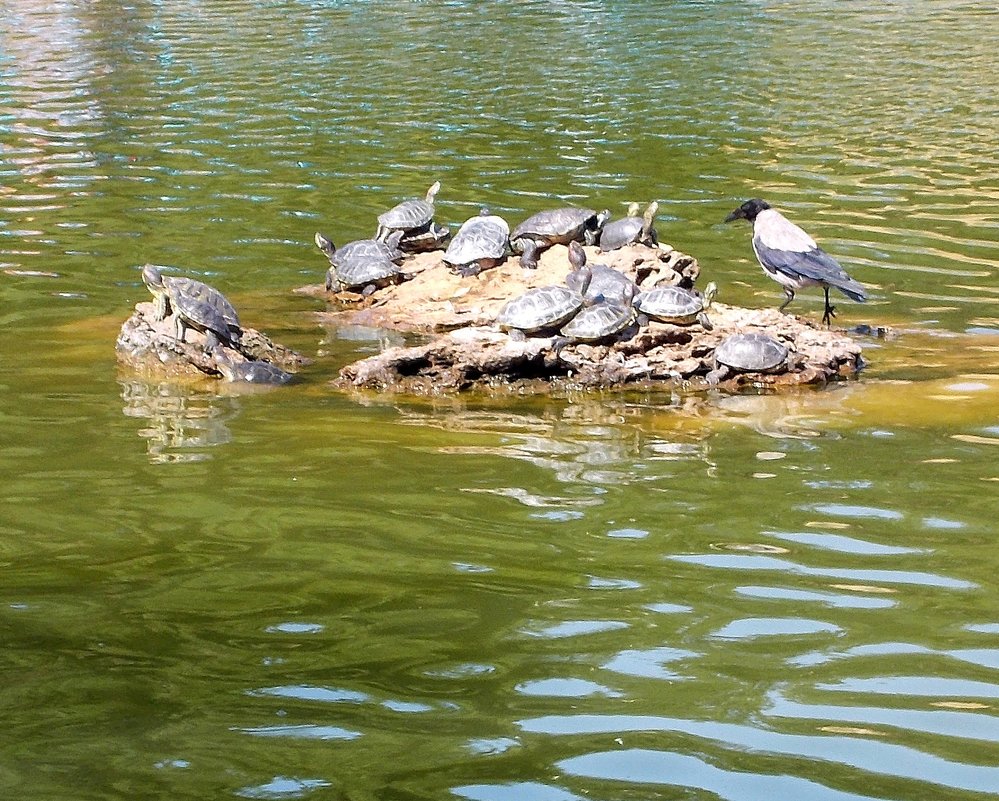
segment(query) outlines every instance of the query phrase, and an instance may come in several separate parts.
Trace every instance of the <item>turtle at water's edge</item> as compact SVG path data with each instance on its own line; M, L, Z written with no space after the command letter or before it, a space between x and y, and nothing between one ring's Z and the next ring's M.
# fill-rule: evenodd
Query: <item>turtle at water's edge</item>
M768 373L779 372L787 367L790 353L787 348L770 335L758 332L735 333L722 341L714 351L715 368L706 375L705 379L708 384L713 385L728 377L733 373Z

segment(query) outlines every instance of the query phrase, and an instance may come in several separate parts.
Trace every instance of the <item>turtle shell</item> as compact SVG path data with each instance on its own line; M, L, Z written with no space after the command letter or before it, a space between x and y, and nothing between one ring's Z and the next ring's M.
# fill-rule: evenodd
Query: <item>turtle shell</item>
M599 302L584 307L566 323L562 327L560 333L573 340L584 342L596 342L611 337L624 331L635 319L634 309L629 305L617 302Z
M509 236L512 242L525 238L548 244L566 244L583 236L585 230L599 230L598 214L595 210L572 207L565 207L536 213L516 226Z
M424 199L406 199L377 217L379 228L384 231L399 230L407 231L420 228L431 222L435 212L434 200L440 188L440 182L436 181L428 190Z
M638 243L653 246L658 245L658 238L653 225L655 213L658 209L658 203L653 202L646 210L643 216L631 214L618 220L608 222L601 228L599 243L601 251L608 251L617 249L633 243Z
M721 342L715 350L715 358L719 363L739 372L773 372L785 363L789 353L788 349L771 336L758 332L732 334Z
M241 332L238 316L234 308L221 292L202 282L190 278L165 276L162 279L172 310L187 324L204 331L214 333L225 341L238 341Z
M546 286L531 289L506 303L497 315L496 322L502 330L517 329L526 333L531 333L557 328L574 316L583 305L583 295L567 286Z
M591 277L585 295L586 299L595 299L601 297L608 301L630 301L631 297L637 293L637 286L626 274L606 265L588 265ZM576 290L581 291L582 278L577 269L567 274L566 281L567 285Z
M406 253L419 253L437 250L444 246L451 237L451 231L449 227L430 222L416 229L407 230L403 232L398 244L400 250Z
M444 254L443 260L452 266L460 267L476 263L489 262L488 267L504 258L509 250L509 225L501 216L484 214L473 217L465 221L451 240Z
M642 292L635 300L635 306L648 317L663 322L683 325L693 323L704 309L704 298L699 294L677 286L661 286Z
M398 251L385 243L374 239L365 239L348 243L330 255L331 267L327 275L327 289L336 291L366 287L371 285L378 286L400 280L403 274L395 262L401 255Z

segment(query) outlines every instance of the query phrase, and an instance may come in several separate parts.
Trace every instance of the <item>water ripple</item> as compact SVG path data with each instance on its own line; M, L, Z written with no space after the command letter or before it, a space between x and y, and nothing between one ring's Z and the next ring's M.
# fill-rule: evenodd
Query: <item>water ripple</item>
M826 577L879 584L914 584L960 590L974 589L977 585L972 582L918 571L808 567L786 560L773 557L749 555L704 554L700 555L670 555L665 558L675 561L706 567L739 570L757 570L776 571L802 575Z
M824 763L838 763L876 775L914 779L932 785L979 792L992 792L999 784L999 767L961 763L906 746L838 735L805 735L780 733L746 725L642 715L569 715L541 717L523 720L518 724L523 731L550 735L617 734L648 731L682 733L711 742L720 747L760 756L778 754L805 758ZM683 775L683 785L692 781L688 773L661 770L673 758L683 761L696 759L678 754L626 749L603 755L585 755L561 761L557 766L573 774L642 782L675 784L677 775ZM723 797L748 798L818 798L815 792L822 787L804 779L732 772L712 767L713 771L733 782L710 786L714 792L724 788ZM730 794L732 789L744 782L754 788L751 795ZM583 768L594 756L603 773L589 772ZM631 758L618 761L610 758L630 754Z

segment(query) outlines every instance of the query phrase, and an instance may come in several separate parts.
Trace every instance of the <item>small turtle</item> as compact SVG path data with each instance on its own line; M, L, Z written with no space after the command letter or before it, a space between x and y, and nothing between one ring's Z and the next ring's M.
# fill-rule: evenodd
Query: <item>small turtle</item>
M505 259L509 251L509 224L501 217L490 214L488 209L482 208L479 215L470 218L463 223L446 249L443 259L452 271L464 276L474 276L483 270L497 265Z
M629 329L638 330L632 327L636 320L636 314L632 302L633 295L629 293L626 297L615 299L602 299L584 307L559 329L562 336L573 342L595 343L617 338L628 338L624 335Z
M509 332L513 339L523 339L526 334L543 333L556 330L578 312L584 306L584 295L588 282L586 275L588 268L584 267L582 293L565 285L545 286L531 289L506 303L495 318L500 329Z
M717 293L717 285L713 281L707 285L703 295L699 292L685 289L677 286L658 286L643 292L635 299L635 305L643 317L676 325L688 325L698 322L705 329L710 331L713 327L705 312Z
M405 200L378 216L378 227L374 238L383 241L394 231L410 232L419 230L431 223L435 212L434 200L441 187L440 181L435 181L428 189L424 199L409 199Z
M189 278L163 276L155 265L146 264L142 271L143 282L153 295L155 304L155 320L164 320L170 313L175 317L176 338L183 343L187 327L204 332L206 339L204 349L208 353L221 342L238 345L242 333L237 313L231 303L217 290L199 281Z
M658 208L658 203L654 201L646 209L644 215L638 216L639 204L633 204L629 207L628 216L606 223L601 232L599 241L600 249L605 252L617 249L633 243L637 243L654 247L658 245L658 238L654 226L654 221Z
M221 347L216 347L212 353L216 365L226 380L235 383L272 384L282 384L290 382L294 376L290 373L269 362L261 360L251 360L235 362L226 355Z
M325 285L327 291L360 290L362 295L369 295L380 287L403 280L405 276L396 263L403 255L397 248L402 232L394 231L385 242L373 239L366 239L350 242L337 249L331 239L318 231L315 235L315 242L331 262L327 272Z
M602 299L610 301L626 301L629 306L632 298L638 293L637 285L625 274L611 267L600 264L589 265L589 284L585 294L581 288L581 268L587 264L587 258L582 246L577 242L571 242L568 247L568 257L573 269L566 278L567 285L592 300Z
M588 209L568 207L538 212L514 228L510 235L511 246L514 252L521 254L521 263L523 267L534 270L537 266L537 258L541 251L555 244L567 244L573 241L581 241L591 245L597 242L602 228L610 216L610 212L606 210L599 212Z
M440 225L431 221L424 226L404 232L398 244L399 249L406 253L419 253L442 249L447 244L451 237L451 230L448 226Z
M716 384L733 373L743 372L768 373L779 372L786 367L790 353L787 348L771 336L758 332L735 333L721 342L715 350L715 369L708 373L705 380L710 384Z

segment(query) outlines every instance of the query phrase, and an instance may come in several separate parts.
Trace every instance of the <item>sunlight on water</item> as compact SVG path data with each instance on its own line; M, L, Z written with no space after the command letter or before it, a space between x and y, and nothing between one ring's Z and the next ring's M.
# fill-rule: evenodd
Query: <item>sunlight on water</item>
M999 625L994 538L999 390L999 158L996 147L999 17L993 7L962 1L876 5L797 0L744 3L502 2L345 3L338 0L116 4L6 0L0 19L0 410L3 423L0 562L6 740L0 786L9 798L343 798L568 801L585 798L868 799L995 797L999 783ZM869 303L840 302L837 322L856 331L868 365L858 379L818 390L748 395L645 393L423 400L334 394L326 384L344 362L404 341L377 328L323 329L313 317L325 302L293 291L320 282L327 267L312 238L321 229L342 241L370 235L377 214L439 179L438 220L453 226L486 205L513 221L566 202L623 212L630 202L659 201L659 238L694 256L731 304L776 307L783 295L756 265L748 227L721 223L742 199L763 196L803 227L869 289ZM131 375L115 366L114 337L135 303L149 298L138 273L146 261L217 284L255 326L316 360L293 385L259 393ZM806 289L787 310L817 321L823 294Z

